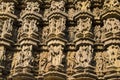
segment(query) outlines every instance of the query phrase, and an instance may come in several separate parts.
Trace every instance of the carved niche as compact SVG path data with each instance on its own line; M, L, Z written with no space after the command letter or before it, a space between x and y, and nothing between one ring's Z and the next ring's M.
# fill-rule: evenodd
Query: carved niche
M77 22L76 33L83 33L84 34L90 32L92 24L92 23L91 19L87 17L88 18L79 18Z
M63 49L62 45L55 46L51 45L50 44L49 51L49 55L48 58L50 63L51 61L51 65L56 67L57 66L63 66L62 61L63 63L63 59L65 56L63 53Z
M89 0L78 0L75 5L76 10L79 11L85 12L90 11L91 1Z
M115 67L120 66L118 62L119 62L119 61L118 57L120 53L120 49L119 45L110 45L107 49L107 53L109 57L109 60L107 68L108 67L115 66Z
M49 34L57 34L55 35L63 33L64 29L65 31L66 25L65 26L66 22L66 18L62 17L58 17L60 18L51 18L49 21Z
M110 32L115 33L119 31L120 31L119 24L120 26L120 21L118 19L114 18L109 18L106 20L104 20L104 24L103 29L104 27L104 32Z
M1 37L5 37L6 34L9 34L9 37L13 35L12 34L13 26L12 27L13 23L13 20L11 18L4 20L0 20L1 21L0 24L0 31L1 35L0 33Z
M47 72L51 64L50 61L48 52L45 52L45 51L40 54L39 66L39 70L40 72L39 73L41 74Z
M77 66L86 67L88 67L90 64L92 58L93 50L91 45L88 45L84 46L80 46L75 55Z
M31 66L31 62L32 64L34 57L33 59L32 52L32 46L23 46L21 53L20 53L22 57L22 63L24 67L29 66Z
M67 57L67 70L72 72L74 69L76 64L75 57L75 52L68 52Z
M51 2L50 11L60 10L65 12L65 4L64 0L52 0Z
M34 33L37 33L38 31L37 23L38 25L37 20L33 19L32 20L28 19L24 19L22 25L23 26L19 28L18 33L18 40L20 37L29 36ZM23 33L27 35L21 36Z
M96 42L101 42L102 35L102 31L100 25L96 25L94 31L95 38Z

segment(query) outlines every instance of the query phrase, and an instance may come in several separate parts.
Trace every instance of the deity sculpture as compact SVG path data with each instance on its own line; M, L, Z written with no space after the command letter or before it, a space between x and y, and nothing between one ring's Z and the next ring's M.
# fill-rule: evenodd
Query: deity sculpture
M12 66L11 64L11 69L14 69L18 66L22 66L22 57L21 52L18 52L14 54L13 57Z
M43 73L47 71L48 71L48 69L50 65L50 59L48 59L49 56L47 52L44 52L40 54L40 59L39 64L40 68L39 68L41 73Z
M100 42L102 35L101 28L98 24L97 26L95 26L94 32L95 36L95 40L99 42Z
M23 62L23 66L31 66L29 65L33 62L32 51L32 46L25 46L22 48L22 52Z
M10 35L13 29L12 24L13 26L13 22L12 19L8 19L3 22L2 31L2 36L3 38L4 34L9 33Z
M107 53L109 56L109 66L114 66L116 61L117 61L117 56L119 52L119 46L117 45L112 45L107 48Z
M80 18L77 23L76 32L77 33L82 32L80 33L85 33L90 32L92 23L91 19L89 18L82 19Z
M49 22L49 30L50 30L49 34L52 33L57 34L61 33L65 30L66 26L65 23L66 25L66 19L62 17L58 18L60 19L57 19L53 18L55 19L50 19Z
M93 50L91 46L83 46L79 47L79 49L76 53L76 63L80 66L84 67L88 67L90 64L90 62L92 58L92 54Z
M68 70L72 71L76 64L75 57L75 53L73 52L69 52L67 56L67 62Z
M62 61L64 57L63 51L63 47L61 45L57 46L55 46L51 45L49 48L49 54L50 54L49 58L51 62L52 65L54 66L58 66L62 64Z

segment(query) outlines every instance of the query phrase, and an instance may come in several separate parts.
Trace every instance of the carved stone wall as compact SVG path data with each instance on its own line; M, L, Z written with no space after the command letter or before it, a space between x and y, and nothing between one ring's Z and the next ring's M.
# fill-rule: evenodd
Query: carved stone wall
M0 80L120 80L120 0L0 0Z

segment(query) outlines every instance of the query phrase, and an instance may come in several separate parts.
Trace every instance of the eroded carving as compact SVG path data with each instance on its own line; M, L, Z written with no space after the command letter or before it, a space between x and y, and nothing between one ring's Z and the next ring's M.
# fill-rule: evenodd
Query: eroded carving
M84 67L88 67L90 64L92 57L93 50L91 46L90 45L88 46L80 46L77 52L76 53L75 58L76 56L76 60L77 66L79 66L77 65Z
M77 11L84 11L82 12L90 11L91 2L92 1L88 0L81 1L80 0L76 2L75 6Z

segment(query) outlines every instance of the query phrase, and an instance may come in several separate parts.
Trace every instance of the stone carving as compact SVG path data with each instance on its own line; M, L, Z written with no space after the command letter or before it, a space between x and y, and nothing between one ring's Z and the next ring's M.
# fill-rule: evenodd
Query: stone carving
M52 0L50 10L53 11L58 10L65 11L65 2L62 0L58 1Z
M88 67L90 64L92 58L92 54L93 50L91 46L90 45L88 46L80 46L78 51L77 51L75 56L76 58L76 59L77 67L78 65L84 67Z
M93 15L94 13L95 18L99 19L100 15L101 11L102 12L100 8L96 7L98 8L94 8Z
M77 22L76 33L81 33L79 32L83 33L87 33L90 32L92 23L91 19L89 18L82 19L80 18Z
M42 73L47 72L49 67L50 67L51 63L50 64L50 59L48 58L49 56L47 52L44 52L40 54L40 60L39 65L40 69L39 67L40 71L40 73Z
M63 53L63 47L61 45L57 46L55 46L51 45L49 48L49 53L50 55L48 59L50 59L51 63L51 65L55 66L59 66L62 65L63 58L65 57Z
M47 26L48 27L44 27L42 31L42 41L45 42L47 41L49 32L49 27Z
M114 18L110 18L106 20L104 20L104 26L103 26L105 30L105 32L114 32L112 33L119 31L119 29L120 21L118 19Z
M39 4L38 2L27 2L27 8L26 6L25 11L34 12L39 12L40 11Z
M102 33L100 25L96 25L98 26L95 26L94 32L95 36L95 40L99 42L100 42L102 37Z
M14 69L18 66L22 65L22 54L19 52L15 53L14 52L12 64L11 66L11 69Z
M58 18L60 19L56 19L54 18L53 20L53 18L49 20L49 34L54 33L54 34L58 34L62 33L65 29L66 28L65 23L66 25L66 19L62 17Z
M25 19L23 23L23 24L22 28L23 32L27 32L31 33L34 32L38 32L37 21L37 20L32 19L34 20L29 20Z
M119 1L117 0L105 0L104 3L104 8L108 8L115 7L119 7L120 5Z
M97 52L95 57L96 63L96 69L97 75L102 75L103 69L103 62L104 64L103 59L102 53L103 54L102 52Z
M5 34L11 34L12 35L13 26L12 28L13 23L12 19L7 19L1 22L1 37L4 37Z
M32 52L32 46L23 46L21 53L23 58L23 66L30 66L33 61Z
M86 11L84 12L89 11L90 11L91 1L89 0L85 0L83 1L77 1L77 3L75 5L77 11Z
M2 2L0 6L0 12L2 12L14 14L14 3L10 2Z
M107 53L109 56L109 66L115 66L116 64L115 63L117 60L117 56L119 53L119 51L120 47L117 45L112 45L107 48Z
M5 52L4 48L0 48L0 66L2 66L3 61L6 59Z
M69 52L67 55L67 62L68 70L73 71L74 68L76 64L75 57L75 52Z

